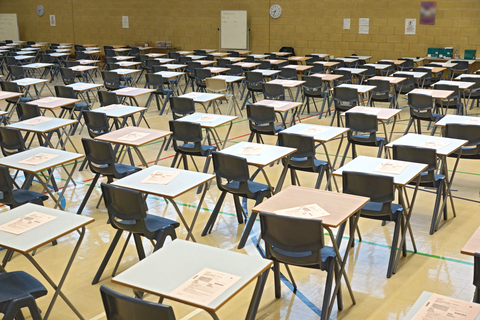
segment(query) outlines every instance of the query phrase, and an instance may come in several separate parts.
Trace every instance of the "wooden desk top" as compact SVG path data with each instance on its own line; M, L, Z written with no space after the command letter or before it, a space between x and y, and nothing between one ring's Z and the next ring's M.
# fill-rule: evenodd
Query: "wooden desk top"
M302 133L306 130L310 128L319 128L325 130L325 131L318 133L313 136L314 140L318 142L327 142L332 140L340 136L346 132L350 130L349 128L328 126L303 123L299 123L283 130L280 132L308 135L308 134Z
M422 78L428 74L425 72L420 72L402 71L398 71L394 73L396 74L403 75L412 75L415 79L419 79Z
M302 105L302 103L300 102L295 102L276 100L271 100L265 99L254 103L255 105L268 106L274 107L275 112L280 112L282 113L298 107Z
M435 85L449 85L456 86L461 90L469 89L470 88L476 84L475 82L456 81L453 81L441 80L432 85L432 87Z
M330 54L321 54L313 53L310 55L314 55L317 56L321 59L328 57Z
M332 61L334 62L326 61L315 61L317 62L313 62L317 64L322 64L325 68L329 68L336 65L340 64L340 62Z
M239 118L237 116L221 115L195 112L195 113L178 119L175 121L183 121L199 123L203 128L216 128L220 126L231 122ZM199 121L197 120L204 116L213 116L217 119L211 122L205 122Z
M252 211L257 213L264 212L273 214L279 210L313 204L317 204L331 215L318 218L325 225L334 228L338 227L367 203L371 200L367 197L363 197L347 194L296 186L289 186L253 208Z
M246 159L248 164L260 167L265 167L295 152L296 152L297 148L291 148L279 146L270 145L262 144L261 145L266 147L260 155L248 155L238 154L245 146L252 145L260 145L256 143L242 141L238 143L224 149L218 152L238 156Z
M243 80L246 77L242 76L230 76L222 75L218 75L212 78L217 79L224 79L227 83L231 83Z
M404 145L417 147L421 147L426 143L431 141L447 143L449 144L441 148L436 150L436 154L443 157L448 156L462 147L468 143L468 140L455 139L443 137L422 135L418 134L412 134L410 133L393 141L386 145L387 148L393 148L394 145Z
M240 62L236 62L238 63L234 63L234 65L238 65L242 67L242 68L251 69L249 68L254 68L260 65L260 63L256 63Z
M129 126L95 137L94 139L111 143L115 144L119 144L138 147L157 140L168 136L172 134L170 131L158 130L140 127L131 127ZM134 132L144 133L148 133L148 135L133 141L126 141L121 138L129 134L136 133Z
M121 67L126 67L126 68L139 65L141 64L141 62L125 61L121 62L117 62L116 64L117 64Z
M379 61L384 62L382 61L387 62L393 62L395 66L396 65L401 65L405 63L405 60L392 60L384 59Z
M182 95L180 97L193 99L195 103L207 103L212 101L221 99L225 99L225 95L223 94L204 93L198 92L190 92L190 93Z
M135 69L128 69L120 68L118 69L113 69L109 71L114 72L115 72L119 74L120 75L127 75L135 73L141 72L141 70Z
M100 60L96 60L84 59L79 59L81 60L77 60L81 65L92 64L100 62Z
M428 95L435 99L446 99L451 95L455 92L454 91L446 90L423 89L422 89L415 89L406 94L408 95L412 93Z
M391 66L392 65L386 64L364 64L364 66L369 66L373 67L377 70L383 70Z
M176 59L166 58L155 58L155 60L157 60L162 64L167 64L171 62L174 62L175 60Z
M212 74L216 74L225 72L230 70L230 68L214 67L207 67L204 69L208 69L210 70Z
M149 53L145 55L148 56L150 58L155 59L153 58L158 58L167 56L167 54L161 53ZM173 58L172 60L174 60Z
M47 109L54 109L80 102L82 101L79 99L60 98L58 97L47 97L42 99L34 100L27 103L29 104L36 105L40 108Z
M242 57L226 57L222 59L228 60L232 63L240 62L241 61L246 60L246 58Z
M27 56L21 55L17 55L19 56L15 56L13 57L17 60L26 60L35 58L35 56L31 56L25 55Z
M80 82L72 84L66 86L71 87L76 91L79 92L83 92L89 90L99 88L104 86L103 84L99 84L87 83Z
M271 52L271 54L275 54L277 56L282 57L287 56L293 54L290 52Z
M280 70L274 70L258 69L254 69L256 70L252 70L252 72L256 72L263 73L261 74L265 77L270 77L275 74L277 74L281 72Z
M357 106L353 108L352 108L344 113L341 114L341 116L345 116L345 113L358 113L371 114L376 115L378 120L382 121L386 121L391 119L392 118L393 118L403 110L399 109L389 109L383 108L367 107Z
M406 80L406 78L398 77L387 77L379 76L375 76L368 79L369 80L378 80L387 81L391 84L397 84Z
M460 252L463 254L469 255L473 256L476 252L480 252L480 226L474 233L463 247Z
M336 87L343 87L356 89L359 92L357 93L362 93L362 94L370 91L376 88L376 86L364 85L346 84L342 84ZM330 89L333 90L333 89L334 88Z
M310 74L309 76L317 77L320 78L324 81L333 81L335 80L343 77L343 75L333 74L320 74L316 73L318 74Z
M53 53L49 54L50 56L55 57L66 57L70 55L70 53L62 53L56 52L58 53Z
M112 58L114 58L118 61L122 61L135 59L135 57L133 56L115 56Z
M203 66L209 65L213 65L216 64L216 61L208 60L199 60L195 62L201 62L199 63Z
M246 55L251 54L251 51L247 50L233 50L239 53L241 55Z
M287 58L289 59L287 60L292 61L303 61L301 62L306 61L312 59L312 57L298 56L292 56Z
M136 97L142 95L151 93L157 90L153 89L139 88L128 87L126 88L118 89L111 92L113 92L120 96L132 97Z
M162 65L166 67L170 70L176 70L181 69L187 67L187 65L181 64L169 64L167 63Z
M270 81L267 83L276 84L280 84L286 88L294 88L306 83L306 81L292 80L288 80L276 79L271 81Z
M25 87L42 83L45 83L49 81L50 80L45 79L29 78L26 78L22 79L11 81L17 83L18 86Z
M100 68L99 67L95 65L96 66L80 66L82 65L78 66L70 67L70 69L74 70L72 71L82 72L92 70Z
M181 54L179 55L184 55L184 56L193 54L195 52L191 51L177 51L177 53Z
M443 67L436 67L422 66L422 68L430 69L433 74L439 73L444 71L447 69Z
M113 51L118 52L127 52L132 50L132 48L114 48Z
M95 112L99 112L104 113L107 117L119 119L128 116L145 111L146 109L147 108L140 107L136 107L124 105L108 105L110 106L103 107L98 108L94 110L91 111ZM111 106L118 106L119 108L112 109L108 108L111 107Z
M55 64L47 63L30 63L32 64L28 64L21 66L24 68L33 69L37 69L47 67L53 66Z
M355 62L361 59L355 58L335 58L335 59L344 61L344 62L348 63Z
M196 55L186 55L186 57L188 57L192 59L193 61L202 59L206 58L206 56Z
M0 101L3 100L9 99L11 98L20 97L24 95L24 93L16 92L14 92L0 91Z
M480 78L480 74L461 74L454 79L456 80L461 80L463 78L467 77L476 78Z
M309 65L288 65L283 67L284 68L289 68L297 70L297 72L305 72L305 71L313 68L313 66Z
M166 71L163 71L159 72L154 73L160 75L164 78L169 79L175 78L177 77L186 74L183 72L174 72Z
M367 71L368 71L368 69L358 68L349 68L341 67L343 68L339 68L338 70L349 71L354 75L358 75Z
M268 61L272 64L270 65L276 65L287 62L284 60L270 59L266 59L263 61Z
M215 56L213 57L218 57L222 58L227 57L230 55L231 55L231 53L225 52L214 52L216 53L211 53L211 55Z
M102 52L98 50L97 50L87 50L83 51L85 54L89 55L98 54Z

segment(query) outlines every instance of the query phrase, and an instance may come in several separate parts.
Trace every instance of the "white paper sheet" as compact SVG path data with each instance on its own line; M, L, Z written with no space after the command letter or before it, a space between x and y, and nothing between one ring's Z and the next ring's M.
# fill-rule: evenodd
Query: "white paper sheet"
M217 115L204 115L194 121L197 122L204 122L209 123L213 122L219 118L219 116Z
M312 126L297 133L300 134L305 135L314 136L321 133L325 132L329 130L329 128L320 127L314 126Z
M230 77L228 76L223 75L219 75L213 78L218 79L227 79Z
M202 96L204 93L191 92L191 93L186 94L181 97L184 97L190 98L192 99Z
M36 155L20 161L18 161L19 164L34 165L34 166L42 163L52 159L59 156L57 155L59 154L40 153Z
M75 88L73 89L80 90L90 88L90 85L88 84L78 84L72 87Z
M290 103L288 102L286 102L278 101L279 102L275 102L269 103L269 106L273 107L276 108L274 107L281 108L286 106Z
M26 215L11 221L7 223L0 226L0 230L6 232L13 234L18 235L37 227L44 224L57 218L58 217L37 212L34 211Z
M242 277L214 270L207 268L205 268L170 293L170 296L201 305L207 305L213 301L234 284Z
M399 174L408 166L408 163L399 161L385 160L373 171L376 172L394 174L398 175Z
M463 124L473 124L480 125L480 118L472 118L464 122L461 123Z
M147 136L151 134L150 133L142 132L132 132L124 136L117 138L118 140L125 141L130 141L130 142L138 140Z
M34 103L39 103L37 102L44 103L48 103L56 101L57 101L61 98L53 97L45 97L47 98L43 98L35 101L31 101Z
M118 91L121 93L125 93L137 90L137 88L123 88Z
M360 18L359 21L359 34L369 34L369 18Z
M416 19L405 19L405 34L408 35L415 35L416 31Z
M126 107L125 105L117 104L111 104L113 105L109 105L104 107L99 108L100 111L100 109L105 111L107 110L111 110L118 109Z
M259 155L265 150L267 146L266 145L250 144L245 146L236 154L241 155Z
M155 171L143 180L142 179L141 183L153 184L157 184L166 185L172 181L179 173L180 175L180 171L165 171L155 170Z
M35 118L24 121L23 120L23 124L32 125L32 126L35 125L46 122L53 120L53 119L45 117L37 117Z
M428 141L427 141L418 147L433 149L437 150L442 148L450 144L451 143L439 141L430 140Z
M367 114L378 115L381 111L381 109L372 107L363 107L361 110L361 112Z
M330 215L330 214L317 204L309 204L311 205L307 205L291 208L280 210L275 211L276 214L281 215L294 217L305 218L317 218Z
M343 21L343 29L345 30L349 30L350 28L350 19L346 18L344 18Z
M412 319L413 320L474 320L480 311L480 305L443 296L433 293L432 295Z

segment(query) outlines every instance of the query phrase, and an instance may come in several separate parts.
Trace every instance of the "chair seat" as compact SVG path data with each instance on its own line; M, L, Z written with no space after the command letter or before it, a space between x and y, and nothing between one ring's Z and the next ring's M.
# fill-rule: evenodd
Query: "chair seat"
M37 279L25 272L21 271L15 271L13 272L8 272L0 273L0 286L3 290L0 290L0 312L4 312L6 307L11 300L20 297L30 294L35 298L41 297L47 294L47 290Z
M146 228L152 233L169 228L176 228L180 226L179 222L162 217L149 214L147 214L145 220L144 218ZM137 221L131 220L122 220L122 224L129 225L135 225Z
M183 144L178 146L178 150L179 149L184 153L186 153L190 155L194 155L203 156L210 152L215 150L215 148L214 146L204 145L201 146L202 151L193 150L195 146L194 144L188 143L187 144Z
M326 161L321 160L317 159L314 159L314 163L312 168L312 165L306 161L306 158L295 158L291 157L289 163L289 168L291 168L297 170L312 172L319 172L320 168L327 166L328 166L328 162Z
M18 203L24 204L29 202L33 202L32 199L38 198L39 202L42 202L48 200L48 195L44 195L44 194L33 191L21 189L15 189L17 190L13 190L13 195L15 199Z
M65 106L60 107L63 109L72 110L70 109L75 108L75 111L78 111L83 110L88 108L88 105L84 103L74 103L76 104L72 104Z
M403 208L398 204L391 203L391 216L384 214L380 214L383 204L376 202L370 202L366 204L361 208L361 217L378 220L396 221L398 214L402 214Z
M308 267L323 270L325 271L327 268L327 264L337 257L334 248L326 246L320 250L321 254L322 263L320 266L310 251L304 252L292 252L283 250L272 246L270 252L277 259L288 264L299 266ZM312 263L309 264L308 257L312 256ZM298 263L299 257L303 263Z
M131 174L136 172L141 171L141 168L129 165L117 163L114 164L116 172L120 175L116 177L117 179L125 177ZM109 165L103 165L101 166L92 166L91 168L94 173L99 173L106 176L112 176L112 174L111 169L107 166Z
M393 96L390 95L386 96L377 96L373 95L371 99L371 101L382 102L391 102L393 100Z
M352 141L349 140L349 141L356 144L356 145L371 146L378 146L381 142L385 142L387 140L383 137L376 137L375 141L371 141L369 136L365 135L352 135L352 137L348 139L354 140Z
M269 193L270 195L270 191L268 185L251 181L248 181L248 188L250 192L254 194L261 193ZM224 184L224 188L237 195L249 198L247 194L238 194L237 190L239 189L239 185L240 185L238 181L232 181L234 182L230 182L225 185Z

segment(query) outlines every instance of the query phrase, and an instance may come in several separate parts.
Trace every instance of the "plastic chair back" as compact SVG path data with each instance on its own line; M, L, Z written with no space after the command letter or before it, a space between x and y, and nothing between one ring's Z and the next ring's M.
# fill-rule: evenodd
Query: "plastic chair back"
M424 171L421 176L421 182L435 182L435 172L437 168L437 158L435 149L428 148L424 148L412 146L407 146L393 144L393 159L396 160L419 163L427 164L428 166Z
M173 119L175 120L191 114L195 113L195 103L193 99L184 97L171 97L170 100L170 106L172 111Z
M194 153L202 153L202 143L203 137L201 124L192 122L169 120L169 129L173 132L172 136L173 146L175 152L185 153L183 152Z
M57 97L73 99L76 99L76 95L74 90L72 87L62 86L57 85L57 86L53 87L55 88L55 92Z
M285 100L285 91L283 85L280 84L262 83L262 89L264 96L265 99L274 100Z
M294 153L290 155L290 164L296 167L309 168L314 168L315 152L315 142L313 136L309 136L298 134L287 133L283 132L279 132L278 136L278 140L279 146L288 147L298 149ZM286 160L283 161L286 163Z
M62 77L62 79L65 85L67 85L75 83L75 74L73 70L68 68L60 68L60 72Z
M243 68L241 66L237 65L228 64L227 67L231 69L226 72L227 75L236 76L243 76Z
M345 118L346 128L350 129L347 133L347 137L349 141L360 143L376 143L376 133L378 130L378 123L377 116L369 114L352 112L345 113ZM360 133L368 133L368 136L358 134Z
M323 74L325 73L325 69L324 65L318 63L314 63L313 66L314 67L310 69L310 74L313 74L318 73Z
M19 120L19 121L23 121L37 117L41 116L42 115L40 110L38 106L37 105L19 102L16 109Z
M297 80L297 70L296 70L292 68L282 68L280 73L279 76L280 79L289 80Z
M450 138L468 140L468 142L462 149L462 157L467 157L480 158L480 126L473 124L447 124L444 132L446 137Z
M119 103L118 100L117 94L114 92L104 91L102 90L98 92L98 96L101 107L108 106L108 105L117 104Z
M114 172L115 154L114 156L113 150L110 144L106 142L84 138L82 138L82 142L85 152L85 157L94 172L98 167L108 165L112 175Z
M275 122L275 114L274 107L257 105L247 105L247 117L249 121L249 126L251 131L260 133L273 135L276 133L274 124Z
M119 75L115 72L109 71L102 71L102 77L104 82L105 88L107 88L109 90L116 90L120 88L120 79Z
M323 92L323 88L324 86L323 81L321 78L312 76L302 76L302 80L307 82L305 82L302 86L303 88L303 92L305 96L314 97L321 97Z
M214 171L216 175L217 185L220 190L229 192L240 193L244 194L249 193L248 186L248 180L250 177L247 162L245 158L233 155L221 153L215 151L211 153L214 165ZM229 182L234 181L238 183L238 184L235 188L229 187L225 184L223 184L222 179L225 179Z
M109 132L109 126L108 119L105 113L101 112L89 111L84 111L82 112L88 131L89 135L92 139L96 137Z
M12 128L4 127L0 127L0 147L4 156L4 157L20 152L25 151L26 149L25 143L22 135L20 130Z
M245 72L245 77L246 77L245 81L246 83L247 89L259 92L263 91L262 85L263 83L263 75L259 72Z
M269 61L261 61L260 64L259 69L270 70L271 68L271 62Z
M415 117L423 119L430 119L432 116L433 103L433 99L431 96L422 94L414 93L408 93L408 105L410 108L410 114Z

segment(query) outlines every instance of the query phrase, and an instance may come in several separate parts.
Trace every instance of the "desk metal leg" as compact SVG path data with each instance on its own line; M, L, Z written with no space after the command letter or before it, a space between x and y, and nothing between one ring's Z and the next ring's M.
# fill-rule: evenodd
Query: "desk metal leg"
M164 137L164 139L161 147L159 151L155 161L155 165L157 165L158 161L159 161L163 150L167 141L167 137Z
M138 148L139 147L133 146L133 148L136 153L142 164L145 168L148 168L148 164L142 154Z
M55 290L55 293L43 319L47 320L50 314L58 296L59 295L77 316L80 319L84 320L83 316L79 312L68 299L61 291L61 289L64 283L68 273L77 253L82 242L85 234L85 227L82 227L80 233L79 231L80 236L69 260L59 283L58 287L30 254L24 254L27 258L36 268Z
M256 314L260 303L261 297L263 293L264 288L270 269L266 269L257 279L257 283L256 284L254 293L245 319L248 320L253 320L256 318Z

